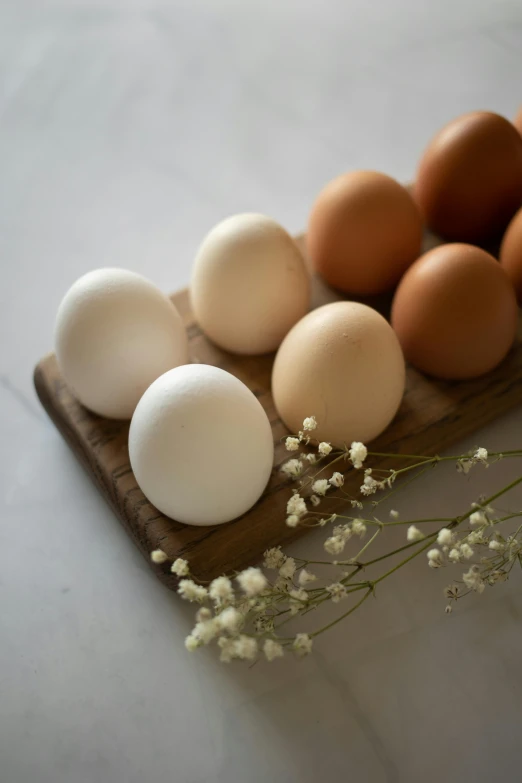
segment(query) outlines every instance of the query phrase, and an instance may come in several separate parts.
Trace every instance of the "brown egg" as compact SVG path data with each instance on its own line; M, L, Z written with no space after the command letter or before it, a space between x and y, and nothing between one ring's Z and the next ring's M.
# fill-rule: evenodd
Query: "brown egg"
M514 214L522 203L522 138L511 123L499 115L488 112L471 112L456 119L440 130L430 143L419 164L414 190L414 197L429 227L446 239L477 243L481 243L501 234Z
M314 416L319 424L313 436L341 447L354 441L367 442L378 436L388 425L397 411L403 395L405 382L405 365L399 342L389 323L378 312L361 303L340 301L319 307L308 314L292 328L283 341L276 356L272 377L272 394L277 411L288 428L295 433L301 429L304 418Z
M420 253L422 238L421 218L408 191L393 179L381 173L369 171L353 171L332 180L321 192L314 203L308 225L307 248L314 267L329 285L346 293L361 295L379 294L394 287L404 272Z
M513 123L516 128L521 135L522 135L522 106L521 106L518 111Z
M510 223L502 241L500 252L500 262L514 286L519 303L522 303L522 209L520 209Z
M433 376L446 379L465 379L479 376L491 370L504 359L514 341L518 322L518 309L514 289L502 267L491 255L476 247L464 244L450 244L437 247L420 257L407 272L396 291L392 306L391 320L407 360L417 368Z

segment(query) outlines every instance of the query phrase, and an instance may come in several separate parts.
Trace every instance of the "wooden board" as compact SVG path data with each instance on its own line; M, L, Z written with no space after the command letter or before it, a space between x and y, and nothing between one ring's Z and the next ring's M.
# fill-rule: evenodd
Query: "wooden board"
M273 356L255 357L237 357L220 350L205 338L194 319L186 289L173 295L172 299L182 316L188 331L191 361L216 365L236 375L251 389L261 402L271 422L276 448L276 466L266 492L253 509L235 522L213 527L189 527L166 518L149 503L137 485L129 463L127 444L129 423L106 420L89 412L77 402L68 390L60 374L54 354L47 356L36 366L34 379L38 395L46 411L83 465L159 578L171 589L176 589L177 579L169 572L169 563L159 567L150 562L150 552L160 546L172 559L181 556L188 559L193 574L204 581L258 562L264 550L272 546L287 543L303 533L302 529L290 529L285 524L285 508L293 485L284 479L277 467L289 456L280 440L288 433L274 410L270 389L270 379ZM503 364L489 375L471 382L442 382L429 379L412 368L408 368L406 393L397 417L385 433L371 445L373 451L434 455L520 403L522 375L522 332L520 328L516 344ZM313 306L342 298L317 279L313 280ZM345 488L356 493L361 481L361 473L350 469L346 475ZM368 301L387 315L390 296ZM322 502L325 514L338 505L333 497ZM436 238L426 235L425 248L438 244ZM378 466L387 467L386 459L382 459Z

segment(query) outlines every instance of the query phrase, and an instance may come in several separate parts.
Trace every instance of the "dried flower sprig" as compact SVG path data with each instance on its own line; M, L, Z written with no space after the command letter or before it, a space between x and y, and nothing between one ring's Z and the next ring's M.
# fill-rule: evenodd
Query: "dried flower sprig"
M441 462L453 462L459 472L465 474L478 465L486 467L504 457L521 457L522 450L500 453L489 453L481 447L466 455L439 457L370 453L363 443L354 442L340 450L323 441L311 446L317 422L313 415L304 420L302 432L285 440L287 452L302 452L283 463L282 474L298 484L287 501L286 522L287 526L328 527L323 549L330 559L311 560L288 556L278 546L264 552L263 568L250 567L232 577L220 576L205 587L190 577L188 561L177 557L170 570L180 578L178 593L186 600L199 604L194 628L184 643L189 652L215 641L224 662L240 659L252 661L261 654L270 662L290 651L301 658L312 651L314 639L358 610L382 582L424 552L430 568L458 567L460 573L445 590L446 610L449 614L458 600L471 593L481 593L488 587L507 580L514 566L522 563L522 524L512 533L506 533L503 524L522 516L522 511L508 514L497 512L492 504L522 481L521 476L488 498L483 498L463 513L450 518L434 517L403 520L395 509L386 521L378 519L372 511L395 491L397 480L404 477L415 478ZM341 607L341 613L327 624L302 632L288 634L285 625L296 617L303 617L327 602ZM375 557L369 557L369 551L376 540L396 526L405 526L405 543ZM340 468L343 463L348 470L361 471L360 497L353 498L344 489L345 477ZM373 458L394 458L404 465L393 469L363 468ZM327 493L331 500L334 494L340 505L338 513L321 514L319 507ZM153 563L162 564L169 559L161 549L151 552ZM315 570L330 567L330 576L318 575ZM386 493L379 501L373 497L380 492ZM340 513L347 506L351 513ZM305 454L303 448L313 448Z

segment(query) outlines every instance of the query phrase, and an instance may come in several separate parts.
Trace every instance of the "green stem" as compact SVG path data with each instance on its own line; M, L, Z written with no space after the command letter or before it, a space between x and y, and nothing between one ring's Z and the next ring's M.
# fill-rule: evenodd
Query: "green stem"
M310 637L313 638L322 633L328 630L344 619L355 611L366 601L369 596L373 592L373 588L369 588L362 598L352 607L346 612L322 628L310 634Z

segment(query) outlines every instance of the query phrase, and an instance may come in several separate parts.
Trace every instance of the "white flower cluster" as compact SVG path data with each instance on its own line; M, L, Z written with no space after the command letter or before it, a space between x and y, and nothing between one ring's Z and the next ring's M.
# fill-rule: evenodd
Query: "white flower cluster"
M300 476L302 472L303 468L303 463L300 459L294 458L287 461L282 465L280 469L287 477L292 478L296 478Z
M185 641L186 650L193 651L215 640L220 651L220 660L227 663L235 659L254 660L261 649L267 661L272 661L284 655L284 646L275 638L258 639L244 631L247 618L253 613L253 626L261 636L273 633L273 618L265 613L266 605L265 593L269 587L268 580L259 568L249 567L240 572L236 578L240 593L235 593L231 579L222 575L211 582L208 589L190 579L182 579L179 584L178 591L182 597L190 601L210 601L213 607L203 606L196 612L196 624ZM264 566L280 571L278 579L284 582L291 613L296 613L308 603L308 594L303 586L317 577L303 568L299 576L299 588L290 587L297 568L295 561L285 556L278 546L266 551L264 555ZM313 640L305 634L297 634L291 647L297 655L304 655L311 650ZM178 570L186 571L179 563Z
M361 469L366 458L368 453L367 448L363 443L359 442L352 442L351 446L349 450L349 456L354 468Z
M424 538L424 534L413 524L408 526L407 535L407 541L410 542L420 541Z
M156 564L161 564L165 563L168 559L167 555L164 551L160 549L156 549L151 552L150 557L152 562Z
M337 603L344 598L346 598L348 594L346 587L342 583L338 582L330 585L326 587L326 591L330 594L332 603Z

